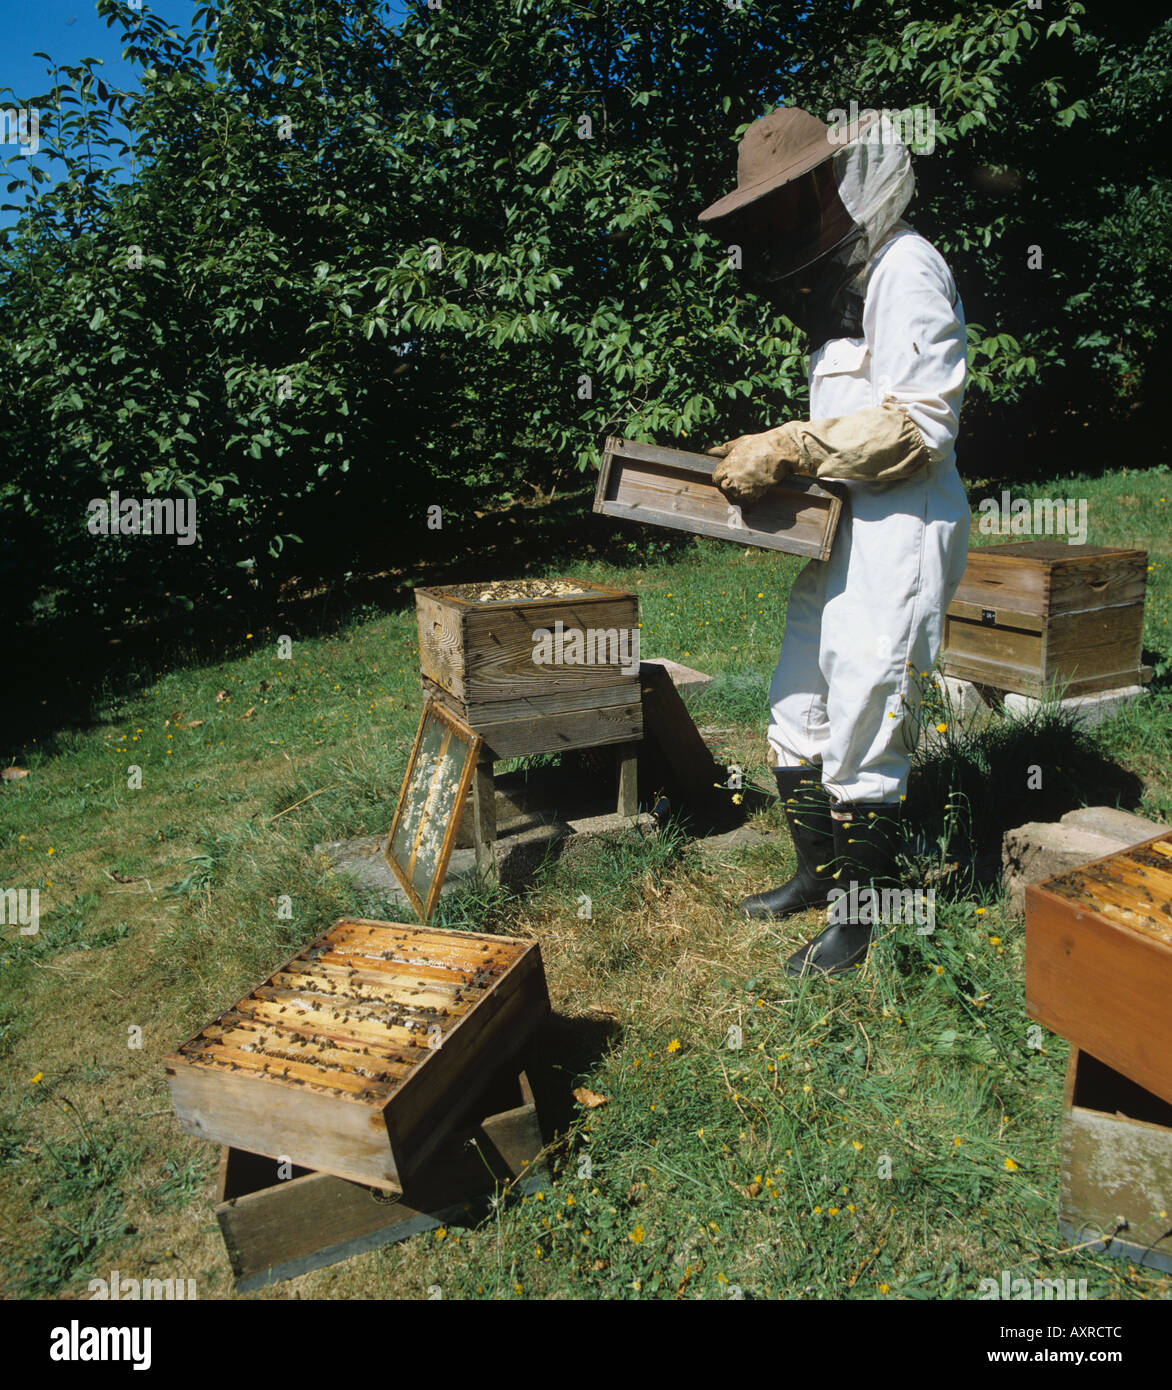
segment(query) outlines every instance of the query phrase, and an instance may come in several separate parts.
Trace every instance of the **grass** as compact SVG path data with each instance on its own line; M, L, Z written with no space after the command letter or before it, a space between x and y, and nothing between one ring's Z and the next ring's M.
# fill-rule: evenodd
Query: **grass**
M1031 1032L1022 999L1023 927L991 884L956 874L939 879L934 932L896 927L852 979L794 984L780 970L786 955L819 927L818 913L779 923L743 923L733 911L737 898L786 876L792 855L776 804L753 814L765 843L713 853L676 836L623 835L546 866L526 896L481 889L442 900L441 925L535 937L541 942L556 1016L544 1054L556 1094L583 1084L607 1100L592 1110L565 1104L542 1191L503 1199L477 1229L436 1232L276 1287L261 1297L423 1297L438 1284L446 1297L971 1298L985 1276L1088 1277L1092 1297L1168 1297L1172 1280L1088 1253L1064 1253L1054 1228L1064 1042ZM9 1297L77 1293L108 1272L196 1277L201 1297L231 1296L230 1272L210 1209L215 1150L180 1133L164 1083L162 1056L344 912L387 916L378 900L331 872L317 844L386 832L419 711L414 615L408 606L293 645L292 660L278 656L278 631L255 631L229 657L157 672L131 697L101 700L98 720L21 753L30 776L0 792L4 884L41 890L41 933L0 938L0 1055L5 1056L0 1154L4 1280ZM946 730L922 755L908 809L924 830L921 870L945 864L970 837L988 852L1004 827L1103 800L1172 820L1172 595L1166 469L1048 483L1048 494L1090 498L1090 542L1143 545L1151 554L1144 643L1158 674L1150 696L1087 736L1054 714L969 728L935 710ZM766 788L764 697L798 560L699 541L652 565L551 564L640 594L644 651L716 673L693 712L748 781Z

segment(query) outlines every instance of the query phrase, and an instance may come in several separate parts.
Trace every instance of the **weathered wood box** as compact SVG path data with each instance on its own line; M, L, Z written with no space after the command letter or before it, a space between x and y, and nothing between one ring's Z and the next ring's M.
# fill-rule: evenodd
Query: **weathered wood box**
M496 1079L475 1110L483 1117L474 1125L458 1127L433 1154L420 1176L408 1183L401 1195L300 1167L282 1168L272 1159L228 1147L222 1148L216 1190L215 1212L235 1279L235 1290L242 1292L278 1282L443 1225L469 1222L483 1209L483 1199L501 1183L517 1182L522 1189L541 1172L542 1133L528 1077L524 1072Z
M593 507L598 513L780 551L822 561L829 558L843 503L831 484L792 475L767 491L758 501L742 507L732 503L711 480L719 459L713 456L612 437L607 440Z
M401 1191L508 1061L518 1056L548 1014L549 1002L539 945L524 940L345 918L165 1060L173 1103L185 1130L197 1137L388 1190Z
M469 725L485 741L482 756L494 759L635 741L642 736L638 638L638 601L634 594L584 580L558 579L469 584L415 590L423 689Z
M960 585L946 613L941 662L946 675L1037 698L1058 689L1073 696L1137 684L1151 675L1141 662L1147 555L1145 551L1040 540L971 548Z
M1172 1105L1172 833L1161 836L1026 888L1025 996L1027 1012L1040 1023Z
M1059 1231L1066 1243L1172 1273L1172 1106L1085 1052L1072 1048L1067 1072L1062 1123Z

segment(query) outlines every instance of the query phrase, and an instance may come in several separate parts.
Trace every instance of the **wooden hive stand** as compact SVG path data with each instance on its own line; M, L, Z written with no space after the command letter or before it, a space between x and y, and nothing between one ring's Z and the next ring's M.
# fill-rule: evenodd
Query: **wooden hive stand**
M439 1227L470 1225L482 1216L493 1193L501 1189L528 1192L539 1184L544 1171L542 1126L527 1075L504 1068L477 1108L483 1118L451 1135L400 1195L303 1167L277 1164L273 1159L228 1146L222 1148L217 1181L215 1211L238 1292L247 1292L315 1270Z

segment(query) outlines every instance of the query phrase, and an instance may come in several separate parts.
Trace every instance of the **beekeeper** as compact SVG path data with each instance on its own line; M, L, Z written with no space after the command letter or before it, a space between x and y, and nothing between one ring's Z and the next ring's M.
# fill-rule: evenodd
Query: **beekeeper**
M834 481L845 500L831 556L808 564L794 584L770 694L769 755L795 847L798 872L783 886L742 901L748 917L780 917L830 903L829 927L787 960L787 973L846 971L865 957L873 930L870 911L846 912L835 890L896 882L901 807L919 726L919 673L931 671L942 640L943 615L965 568L971 515L954 452L966 373L964 310L948 266L934 246L900 220L915 190L910 155L887 117L872 113L837 131L797 107L775 111L749 127L739 147L737 189L702 212L699 219L725 243L740 246L745 281L808 336L810 416L721 444L714 479L730 501L746 508L788 473Z

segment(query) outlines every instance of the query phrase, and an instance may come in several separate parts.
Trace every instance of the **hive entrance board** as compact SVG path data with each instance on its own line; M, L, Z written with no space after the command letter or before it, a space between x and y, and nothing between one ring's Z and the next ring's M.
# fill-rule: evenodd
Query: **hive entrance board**
M399 1191L505 1064L526 1045L550 1008L539 947L530 941L345 918L166 1059L173 1104L187 1133L249 1152L288 1159L295 1165Z
M385 858L422 920L429 919L439 896L465 801L474 775L482 741L474 731L436 701L429 699L425 704L385 849Z
M769 489L757 502L741 507L731 503L711 479L719 458L612 437L607 440L593 507L595 512L827 561L843 507L840 497L828 486L793 474Z

